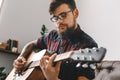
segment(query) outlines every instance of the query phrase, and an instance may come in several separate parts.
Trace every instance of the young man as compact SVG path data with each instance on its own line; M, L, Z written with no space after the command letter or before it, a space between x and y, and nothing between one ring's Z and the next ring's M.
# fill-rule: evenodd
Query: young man
M52 30L48 35L40 37L39 39L31 42L26 45L23 49L19 58L14 61L14 64L13 64L16 70L16 74L17 73L22 70L26 61L25 60L26 56L33 50L33 48L47 49L48 52L52 54L56 53L59 54L63 53L68 51L81 49L86 48L98 47L95 41L88 35L82 30L77 22L77 20L79 13L78 9L76 7L75 1L73 0L52 0L51 4L50 2L50 7L49 11L52 16L50 19L55 24L58 29L59 30ZM84 68L80 66L76 68L77 62L70 60L69 61L63 60L60 67L60 73L59 70L56 72L59 72L59 76L57 73L57 77L58 77L62 80L76 80L81 76L86 76L86 78L90 79L94 78L94 70L88 67L89 68ZM41 60L41 63L44 62L44 60ZM59 65L58 64L57 69L59 69ZM45 72L43 72L46 76ZM43 67L42 65L39 66ZM49 74L52 75L52 74L53 73ZM44 71L43 68L42 70Z

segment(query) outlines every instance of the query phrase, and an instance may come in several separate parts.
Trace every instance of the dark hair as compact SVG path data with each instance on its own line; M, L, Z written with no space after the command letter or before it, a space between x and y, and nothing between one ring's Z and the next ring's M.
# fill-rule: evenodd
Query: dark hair
M76 7L75 1L73 0L52 0L50 4L49 11L50 14L53 14L56 8L58 7L62 4L67 4L71 10L74 10Z

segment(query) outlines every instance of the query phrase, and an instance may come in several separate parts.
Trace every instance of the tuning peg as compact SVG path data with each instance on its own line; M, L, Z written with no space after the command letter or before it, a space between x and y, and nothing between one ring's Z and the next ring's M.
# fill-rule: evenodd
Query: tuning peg
M79 63L77 63L76 67L80 67L81 65L80 61Z
M85 52L81 49L79 49L80 54L81 53L83 53Z
M86 60L86 58L83 54L81 57L81 60Z
M98 52L100 50L98 48L94 47L93 46L94 51Z
M83 69L84 68L88 68L88 63L84 63L86 64L82 64Z
M91 53L91 50L88 48L85 49L87 53Z
M96 69L96 64L90 64L89 66L91 67L89 68Z
M95 47L93 47L93 49L98 49Z
M80 58L81 57L77 56L77 60L80 60Z
M90 55L89 54L89 59L90 61L94 61L94 58Z

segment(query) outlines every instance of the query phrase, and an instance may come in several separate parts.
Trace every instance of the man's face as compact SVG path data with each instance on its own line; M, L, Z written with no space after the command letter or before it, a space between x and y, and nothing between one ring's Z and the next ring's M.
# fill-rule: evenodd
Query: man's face
M76 12L77 10L76 9L73 11L71 10L67 4L63 4L61 5L57 8L56 9L53 14L54 19L53 17L53 19L56 26L57 27L60 34L71 34L76 28L77 27L76 22L77 15Z

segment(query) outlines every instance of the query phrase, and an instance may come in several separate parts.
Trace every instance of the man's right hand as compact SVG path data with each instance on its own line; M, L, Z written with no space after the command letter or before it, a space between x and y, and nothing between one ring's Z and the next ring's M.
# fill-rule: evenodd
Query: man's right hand
M13 65L15 69L15 74L17 74L17 73L22 71L25 65L26 61L27 60L23 57L18 57L15 61L14 59Z

